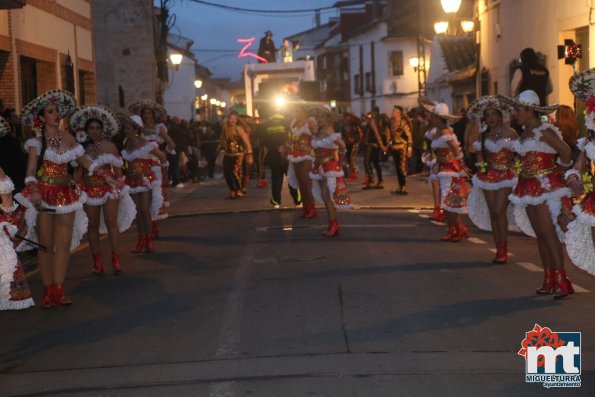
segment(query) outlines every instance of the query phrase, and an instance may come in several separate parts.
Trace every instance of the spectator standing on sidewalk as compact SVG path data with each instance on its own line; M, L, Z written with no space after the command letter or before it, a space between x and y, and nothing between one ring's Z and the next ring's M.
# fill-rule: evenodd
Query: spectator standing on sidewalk
M410 160L410 170L412 174L418 173L423 170L422 156L424 149L424 144L426 128L425 121L424 123L425 116L422 108L415 108L410 113L410 117L412 120L412 156Z
M177 116L173 116L171 124L168 131L176 147L176 154L168 154L168 161L170 165L169 169L170 177L173 187L180 188L184 187L180 180L180 159L181 153L187 150L189 139L189 134L186 128L182 124L180 118Z
M217 148L220 134L214 129L211 126L207 121L203 121L199 131L200 147L201 152L207 163L207 175L209 179L213 179L217 155Z
M367 177L365 185L363 188L365 190L374 188L379 189L384 189L382 171L380 164L381 155L387 151L386 142L386 126L383 122L378 107L374 106L372 113L368 115L366 136L367 144L364 161L365 168ZM375 186L371 186L374 182L374 176L372 168L372 164L377 172L378 181Z

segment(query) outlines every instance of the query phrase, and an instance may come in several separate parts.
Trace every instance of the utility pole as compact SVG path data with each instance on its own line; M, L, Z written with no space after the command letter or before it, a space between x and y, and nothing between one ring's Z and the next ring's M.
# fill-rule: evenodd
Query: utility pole
M418 68L417 67L418 87L418 98L419 98L425 95L426 71L426 67L425 60L426 56L425 51L424 25L423 14L423 6L422 2L425 0L417 0L418 31L417 44Z

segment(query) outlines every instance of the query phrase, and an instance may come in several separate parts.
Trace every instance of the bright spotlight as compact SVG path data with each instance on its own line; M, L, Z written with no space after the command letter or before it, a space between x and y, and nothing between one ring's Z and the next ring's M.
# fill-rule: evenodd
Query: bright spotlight
M280 95L275 98L275 103L278 108L281 108L285 106L286 105L286 101L285 97Z

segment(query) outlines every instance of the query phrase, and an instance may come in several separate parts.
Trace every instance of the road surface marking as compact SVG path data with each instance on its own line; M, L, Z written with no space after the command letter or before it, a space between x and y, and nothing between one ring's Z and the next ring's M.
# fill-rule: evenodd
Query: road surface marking
M430 215L426 214L420 214L418 215L420 218L429 219L430 217Z
M590 292L590 291L574 283L572 283L574 291L578 293L586 293Z
M491 248L488 250L494 253L498 252L497 251L497 249L493 248ZM514 254L510 252L508 252L508 256L514 256Z
M467 240L475 244L487 244L487 242L481 239L473 237L471 237Z
M411 213L420 213L420 210L414 209L409 209L408 212Z
M532 263L528 262L519 262L516 264L524 268L529 271L534 272L543 272L543 269L540 267Z
M438 226L444 226L447 224L439 222L432 220L431 219L431 223Z
M258 232L279 231L287 231L285 232L293 231L297 229L319 229L327 227L326 225L319 225L285 225L281 226L259 227L254 229ZM398 224L340 224L340 228L358 228L356 229L364 228L368 229L375 228L387 229L388 228L406 228L415 227L418 225L412 224L404 224L400 223Z

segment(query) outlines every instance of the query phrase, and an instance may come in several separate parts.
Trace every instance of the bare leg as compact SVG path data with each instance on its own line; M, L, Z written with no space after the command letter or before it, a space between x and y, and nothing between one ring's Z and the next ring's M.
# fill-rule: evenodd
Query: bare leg
M309 172L312 168L312 160L305 160L301 162L294 163L294 169L298 180L299 188L302 198L303 203L309 205L314 203L314 199L312 193L312 182L309 176Z
M508 200L508 196L511 192L512 188L504 188L497 190L483 190L484 196L486 200L489 210L493 236L496 244L502 243L507 241L508 220L506 215L506 211L509 204Z
M89 221L88 225L88 229L87 236L91 249L92 254L99 254L101 250L100 249L99 235L100 215L101 207L99 206L85 205L84 208L87 215Z
M118 218L119 200L113 200L109 199L103 206L103 210L104 218L108 233L108 235L112 252L119 253L119 237Z
M321 193L327 212L329 216L329 220L336 220L336 209L332 200L329 193L327 184L325 179L323 178L320 182Z
M64 282L70 259L70 248L73 230L75 215L74 211L71 213L55 215L54 226L54 237L56 250L53 259L54 283L61 284Z
M145 192L140 193L140 204L141 214L142 222L141 220L142 234L144 235L148 235L150 231L151 219L150 209L151 199L151 191Z
M531 225L536 234L538 242L538 246L543 266L555 269L564 269L564 257L562 245L557 236L555 227L552 221L548 207L546 203L534 206L528 205L526 209Z
M439 207L441 203L440 198L440 182L438 179L434 179L431 181L433 193L434 205L435 207Z
M38 251L38 262L43 285L48 286L54 284L54 273L52 265L54 254L54 235L53 231L54 225L54 219L55 215L45 212L39 212L37 219L36 231L38 236L39 243L47 248L47 252L45 252L40 249Z

